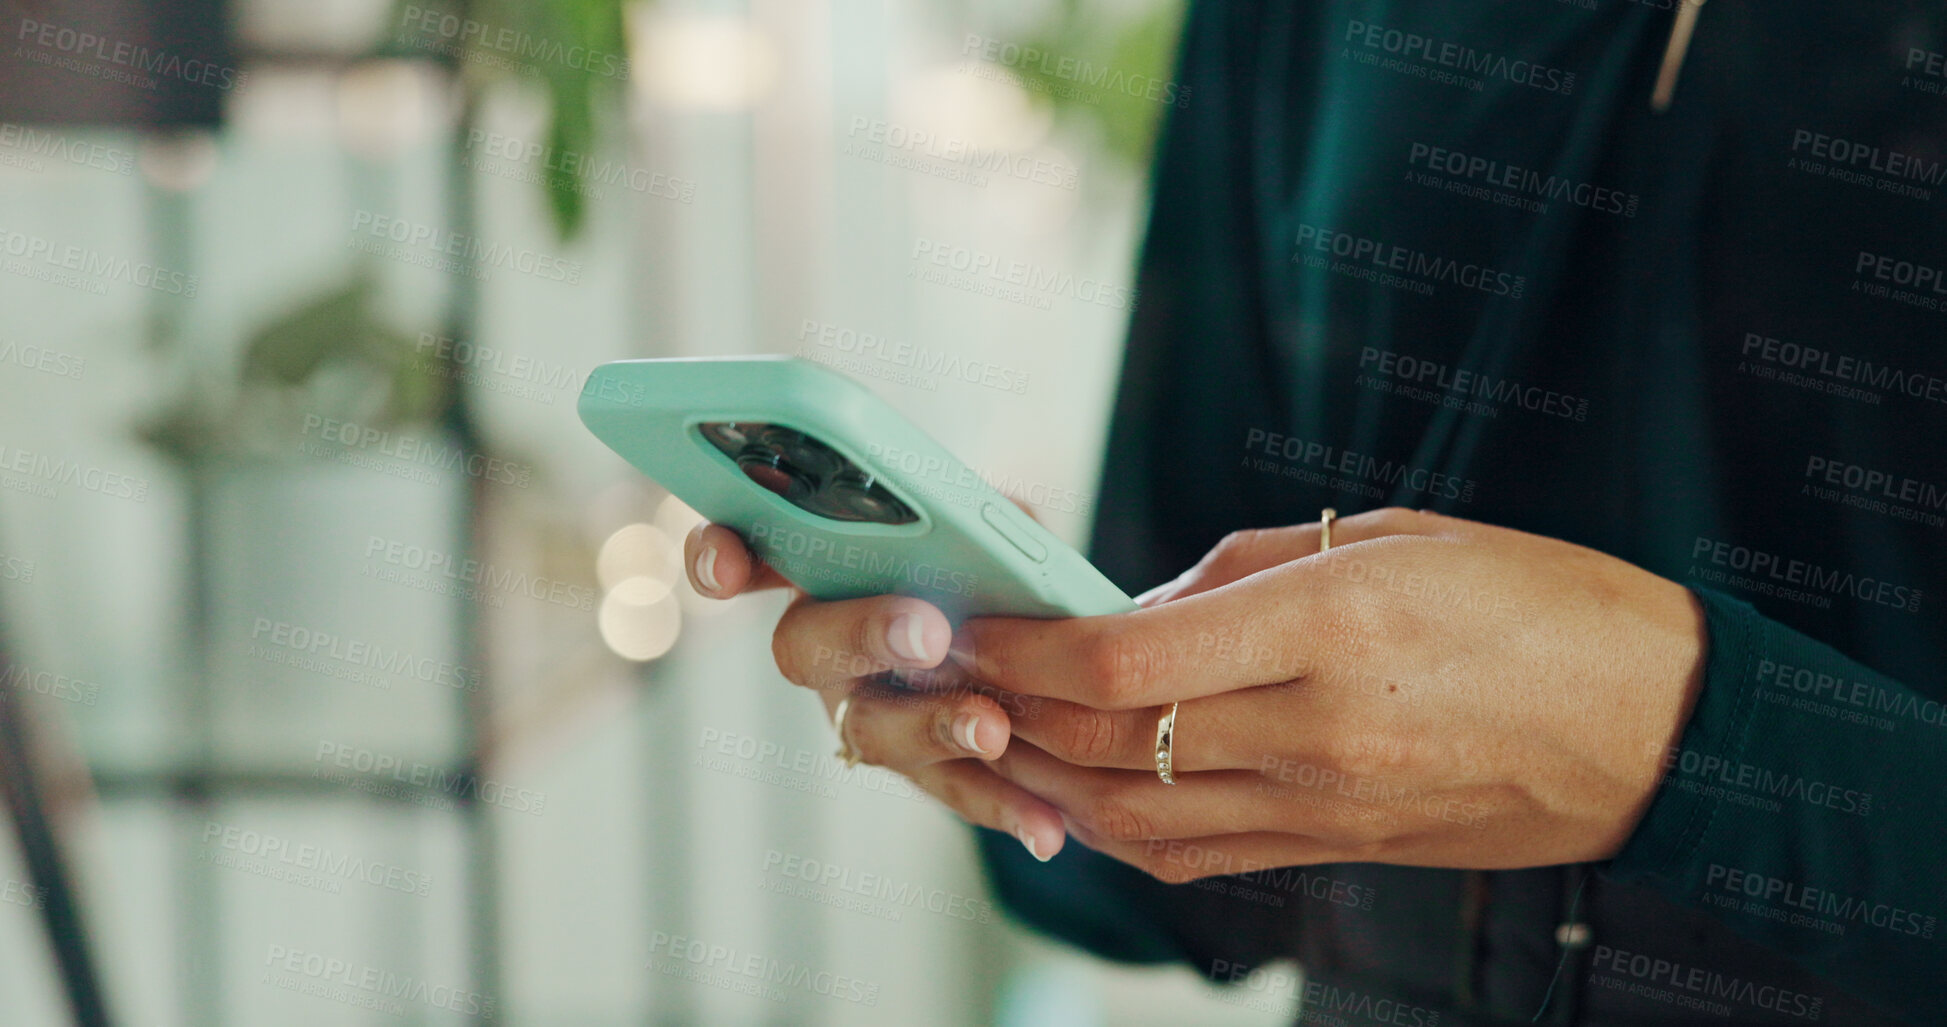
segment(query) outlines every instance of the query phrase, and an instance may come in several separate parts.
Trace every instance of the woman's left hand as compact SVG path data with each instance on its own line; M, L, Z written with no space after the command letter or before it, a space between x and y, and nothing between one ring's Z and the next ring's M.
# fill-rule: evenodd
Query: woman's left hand
M1701 688L1705 633L1701 607L1686 588L1594 550L1542 536L1395 507L1335 521L1333 549L1320 554L1318 524L1233 533L1182 577L1142 597L1135 613L1057 621L1001 618L970 619L955 637L954 658L989 685L1047 699L1013 723L1014 741L993 767L1059 809L1077 840L1170 882L1293 864L1364 862L1471 868L1511 868L1605 859L1617 853L1645 811ZM1156 774L1156 723L1176 701L1173 788Z

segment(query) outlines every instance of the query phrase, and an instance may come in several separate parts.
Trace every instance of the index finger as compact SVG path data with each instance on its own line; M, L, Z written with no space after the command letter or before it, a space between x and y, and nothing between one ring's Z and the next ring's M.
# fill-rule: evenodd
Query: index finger
M1311 672L1322 594L1329 591L1323 575L1299 562L1265 570L1221 587L1156 606L1120 614L1060 620L987 617L969 619L955 635L949 656L984 682L1007 691L1059 699L1107 710L1132 709L1302 678Z

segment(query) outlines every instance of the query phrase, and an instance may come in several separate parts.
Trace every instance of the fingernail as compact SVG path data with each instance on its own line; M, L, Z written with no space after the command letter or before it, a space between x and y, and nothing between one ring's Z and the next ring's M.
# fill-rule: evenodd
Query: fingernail
M887 642L892 651L903 659L926 662L932 662L925 645L923 620L918 614L908 613L895 618L888 627Z
M698 580L712 593L721 591L721 587L714 573L714 566L717 556L716 546L702 546L695 561L695 570Z
M1024 828L1017 828L1016 837L1033 857L1040 862L1047 862L1052 856L1042 856L1038 850L1036 839Z
M989 753L980 746L977 740L977 729L981 720L977 714L966 713L959 716L954 723L953 732L955 737L966 750L985 756Z

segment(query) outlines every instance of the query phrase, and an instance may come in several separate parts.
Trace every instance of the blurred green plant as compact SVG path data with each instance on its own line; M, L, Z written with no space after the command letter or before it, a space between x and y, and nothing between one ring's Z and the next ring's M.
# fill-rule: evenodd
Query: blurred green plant
M1053 61L1067 57L1118 76L1123 80L1170 82L1174 73L1175 55L1185 8L1183 0L1159 0L1132 20L1122 13L1107 14L1101 4L1076 0L1060 0L1038 30L1020 42L1052 56ZM1107 154L1134 170L1145 170L1150 162L1155 135L1171 103L1113 88L1091 86L1058 76L1043 62L1016 67L1037 103L1050 105L1057 115L1094 126Z
M441 50L442 59L455 67L468 94L476 97L489 83L515 77L536 80L547 93L548 121L544 134L553 154L591 154L601 143L602 107L612 103L629 76L622 0L396 0L392 24L409 24L403 13L407 7L447 14L481 28L476 37L461 33L458 39L440 39L459 50ZM556 231L563 240L575 238L586 221L586 199L571 168L551 159L541 171L544 192ZM388 50L392 56L424 57L427 53L396 40ZM482 46L483 39L511 41Z
M303 436L307 419L315 417L382 429L433 422L450 384L442 365L415 352L415 339L388 324L376 309L379 277L371 267L362 264L349 280L268 321L247 339L235 381L209 372L192 372L172 404L140 426L143 439L183 463L226 457L256 456L289 457L294 451L292 440Z

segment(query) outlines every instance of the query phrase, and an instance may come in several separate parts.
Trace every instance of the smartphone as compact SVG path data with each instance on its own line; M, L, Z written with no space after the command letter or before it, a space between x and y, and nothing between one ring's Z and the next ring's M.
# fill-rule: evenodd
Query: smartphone
M579 416L598 439L705 517L736 531L763 560L813 597L831 600L897 593L926 599L955 621L980 614L1049 618L1109 614L1137 609L1134 602L1079 554L1056 538L884 401L849 378L805 360L779 356L621 360L594 368L578 400Z

